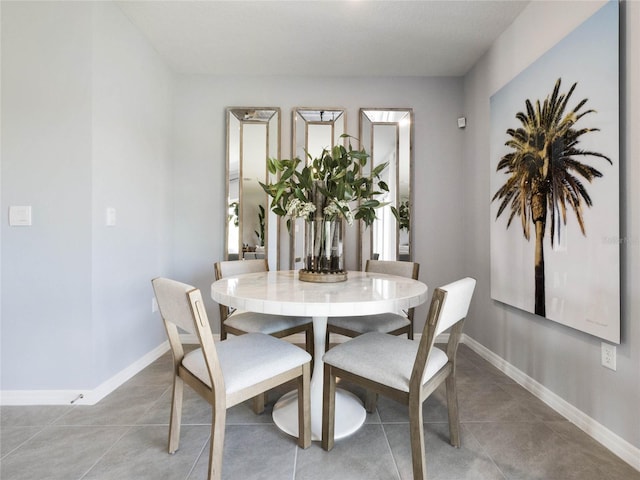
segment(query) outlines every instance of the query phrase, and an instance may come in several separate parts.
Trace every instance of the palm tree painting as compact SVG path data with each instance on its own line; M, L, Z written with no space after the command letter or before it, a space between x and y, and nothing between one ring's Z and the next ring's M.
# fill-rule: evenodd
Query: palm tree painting
M508 229L514 219L519 218L524 238L530 242L532 235L535 241L534 276L535 287L534 312L538 315L546 317L544 239L549 231L551 246L560 240L563 227L567 224L568 212L572 212L583 236L587 235L584 212L586 207L593 207L593 201L586 186L602 176L602 172L586 162L601 160L613 164L606 154L582 148L580 141L600 129L584 126L588 116L596 115L596 110L586 108L588 99L584 98L573 105L571 99L578 83L573 84L566 93L562 93L562 80L558 78L551 94L542 101L525 100L525 110L514 115L520 124L517 128L507 128L506 133L508 138L504 145L509 149L500 159L496 168L507 176L506 180L493 196L492 202L499 202L496 220L504 213L508 218L506 228Z

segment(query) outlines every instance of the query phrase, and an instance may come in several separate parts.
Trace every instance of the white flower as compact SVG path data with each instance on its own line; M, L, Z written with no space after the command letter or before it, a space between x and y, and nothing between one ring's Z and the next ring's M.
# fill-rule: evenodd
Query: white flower
M323 214L328 217L333 217L337 215L341 212L339 206L335 203L337 202L331 202L325 208L324 207Z
M297 212L300 205L300 200L296 198L292 198L294 199L291 199L286 207L287 212L287 216L293 217L297 216Z
M354 218L348 202L343 200L333 200L329 205L324 208L323 212L325 216L330 217L334 217L337 215L343 215L349 225L352 225Z
M307 217L312 213L316 211L316 207L313 203L309 202L305 202L307 203L302 203L301 207L298 212L298 217Z
M315 212L316 208L314 204L309 202L302 202L296 198L292 198L289 202L286 208L288 216L293 217L305 217L314 212Z

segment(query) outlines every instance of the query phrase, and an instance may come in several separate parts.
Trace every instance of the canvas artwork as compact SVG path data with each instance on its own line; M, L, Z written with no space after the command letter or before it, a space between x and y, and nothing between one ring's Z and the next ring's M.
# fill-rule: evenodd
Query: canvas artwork
M491 97L491 294L494 299L615 343L620 343L619 171L618 3L612 0Z

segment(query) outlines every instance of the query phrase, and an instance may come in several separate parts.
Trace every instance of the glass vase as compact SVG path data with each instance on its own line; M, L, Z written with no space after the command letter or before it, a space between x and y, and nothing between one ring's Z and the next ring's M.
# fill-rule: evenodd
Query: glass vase
M305 221L305 246L304 269L300 271L299 280L315 282L339 282L347 279L347 273L344 269L342 227L342 219L327 220L323 218L315 218Z

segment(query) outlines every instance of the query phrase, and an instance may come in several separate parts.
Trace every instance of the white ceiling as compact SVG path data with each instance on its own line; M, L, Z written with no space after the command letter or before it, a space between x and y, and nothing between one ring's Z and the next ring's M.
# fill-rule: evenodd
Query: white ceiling
M332 1L304 0L291 1L249 0L219 1L167 0L133 1L123 0L116 3L174 70L181 73L222 75L411 76L463 76L530 2L511 0L415 0L411 1L337 0Z

